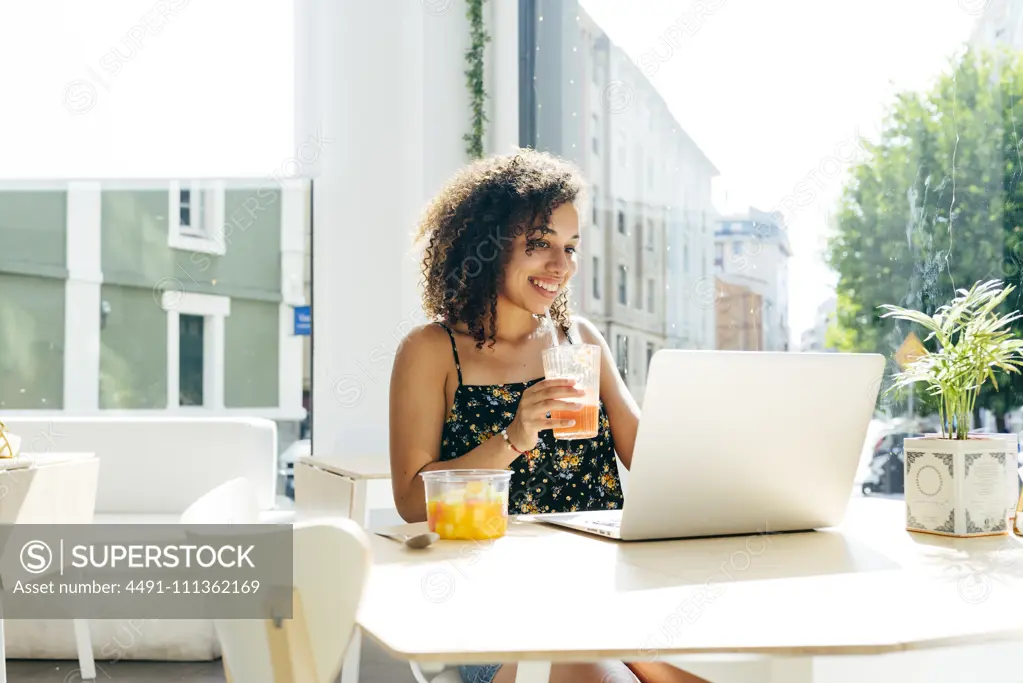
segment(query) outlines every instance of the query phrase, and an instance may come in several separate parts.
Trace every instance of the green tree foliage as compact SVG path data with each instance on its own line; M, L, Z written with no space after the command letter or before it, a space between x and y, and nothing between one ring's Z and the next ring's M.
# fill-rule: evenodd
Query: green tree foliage
M931 314L954 297L956 288L970 288L975 282L995 279L1018 286L1004 309L1019 309L1023 260L1023 146L1023 55L1003 51L979 53L971 50L950 60L949 67L926 92L903 92L897 96L887 112L880 140L862 143L869 153L866 159L853 167L842 196L835 230L828 247L828 263L838 274L836 319L827 337L837 350L878 352L891 356L911 330L921 333L918 325L882 316L884 303L902 306ZM999 414L1023 404L1023 382L1019 375L997 377L1001 392L987 386L977 403ZM1023 336L1023 324L1015 323L1013 333Z

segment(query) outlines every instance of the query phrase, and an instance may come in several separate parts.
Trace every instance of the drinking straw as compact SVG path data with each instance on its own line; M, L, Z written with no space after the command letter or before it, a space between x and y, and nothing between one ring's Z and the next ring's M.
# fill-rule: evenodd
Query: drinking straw
M552 343L554 347L557 347L559 343L556 330L552 319L550 313L549 308L546 312L546 319L552 339Z

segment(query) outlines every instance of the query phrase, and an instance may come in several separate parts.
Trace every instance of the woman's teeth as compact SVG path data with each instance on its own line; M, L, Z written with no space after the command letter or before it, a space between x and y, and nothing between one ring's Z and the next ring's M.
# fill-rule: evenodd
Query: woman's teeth
M529 278L529 281L535 286L547 292L552 293L556 293L559 289L559 285L555 284L548 283Z

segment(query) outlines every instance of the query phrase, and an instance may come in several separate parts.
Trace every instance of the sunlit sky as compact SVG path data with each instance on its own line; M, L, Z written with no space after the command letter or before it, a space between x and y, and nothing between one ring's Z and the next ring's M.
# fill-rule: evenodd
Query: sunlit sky
M893 94L903 88L924 89L968 38L977 18L963 10L975 0L697 0L580 0L580 4L636 64L656 47L663 60L650 78L676 117L721 172L715 188L715 203L722 212L742 211L751 205L764 210L776 210L803 180L815 195L788 218L794 255L790 263L790 322L793 342L798 344L801 331L812 326L818 305L832 293L835 278L821 262L825 225L844 181L834 161L821 162L837 155L849 160L856 132L872 137ZM698 31L683 31L669 58L664 33L683 16L689 19L676 25L698 26ZM697 4L714 9L699 19L692 13Z
M294 35L292 3L281 0L159 0L35 0L27 1L0 2L0 62L6 65L0 97L4 120L0 130L0 181L69 178L264 177L294 154Z

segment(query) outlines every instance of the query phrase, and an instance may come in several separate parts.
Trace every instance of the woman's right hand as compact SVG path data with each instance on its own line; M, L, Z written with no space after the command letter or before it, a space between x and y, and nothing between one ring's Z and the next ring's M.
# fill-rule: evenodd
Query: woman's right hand
M527 451L534 448L539 439L539 431L569 427L575 425L575 419L553 419L548 417L549 412L562 410L577 411L581 409L581 403L565 399L578 399L585 395L585 390L575 388L575 379L544 379L526 389L523 393L514 419L507 429L508 435L516 449Z

